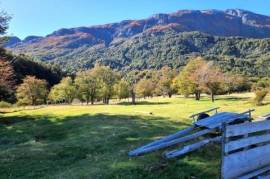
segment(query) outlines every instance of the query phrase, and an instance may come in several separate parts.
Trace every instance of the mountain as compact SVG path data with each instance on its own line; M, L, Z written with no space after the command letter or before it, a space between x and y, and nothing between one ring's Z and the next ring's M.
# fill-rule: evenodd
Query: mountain
M114 23L88 27L81 27L66 29L60 29L44 37L30 36L23 40L15 40L14 36L5 46L17 54L24 53L31 55L44 61L49 61L60 64L69 71L76 71L81 68L88 68L98 61L110 65L115 68L126 69L158 68L164 65L170 65L175 67L179 67L185 63L188 57L196 55L204 55L213 58L231 58L236 60L243 59L247 61L250 59L266 58L269 54L269 39L263 38L270 38L270 17L239 9L230 9L225 11L211 10L183 10L169 14L158 14L146 19L138 20L126 20L119 23Z

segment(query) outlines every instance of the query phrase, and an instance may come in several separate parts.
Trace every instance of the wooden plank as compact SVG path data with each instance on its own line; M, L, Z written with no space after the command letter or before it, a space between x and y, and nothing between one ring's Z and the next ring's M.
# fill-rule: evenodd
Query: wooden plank
M208 113L209 112L216 111L217 114L217 109L219 109L219 107L215 107L217 108L213 108L197 113L196 113L190 116L190 118L193 118L203 113Z
M254 136L250 137L237 140L228 142L225 146L225 152L227 153L232 151L235 150L250 146L256 144L267 142L269 142L270 140L270 134L264 134L266 135L262 135Z
M258 132L261 131L270 130L270 120L266 120L264 121L254 122L250 123L246 123L235 125L228 126L226 133L226 136L229 137L244 135L250 133Z
M164 155L164 157L168 159L180 156L188 153L198 149L204 146L205 145L206 145L213 142L219 142L221 141L221 137L220 136L215 138L210 139L206 139L196 143L189 145L185 146L182 148L181 149L168 152L167 151Z
M200 126L206 127L210 129L217 128L217 127L221 127L222 123L227 123L227 124L232 122L236 120L237 119L247 119L249 118L248 115L244 114L231 113L227 112L223 112L199 121L195 123L195 125Z
M223 178L227 179L240 177L241 176L245 174L266 166L269 165L270 161L270 144L269 144L267 145L266 145L240 152L231 154L224 157L223 160L222 170L223 172Z
M270 166L266 166L268 167L265 167L261 169L255 171L247 174L238 178L239 179L248 179L253 178L260 175L265 173L266 172L270 171ZM264 178L268 176L266 174L265 176L257 177L260 178ZM267 179L269 179L270 177L270 176L269 174Z
M154 151L171 146L178 144L182 142L186 142L186 141L194 139L201 136L209 133L214 130L209 129L205 129L205 130L200 131L184 137L180 138L165 142L162 143L157 145L146 147L148 148L142 148L142 149L129 152L129 156L137 156L148 153Z
M173 134L162 138L148 144L141 147L139 148L146 148L150 146L154 146L154 145L169 141L187 134L191 132L191 131L195 129L195 126L191 126L191 127L181 130Z

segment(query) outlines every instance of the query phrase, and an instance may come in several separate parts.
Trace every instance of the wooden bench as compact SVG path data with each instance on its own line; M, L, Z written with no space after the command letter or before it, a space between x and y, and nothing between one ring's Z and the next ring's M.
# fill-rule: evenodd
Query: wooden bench
M270 178L269 172L270 170L270 120L265 120L258 122L249 122L235 125L231 125L223 124L222 147L222 154L221 179L228 179L239 178L243 179L256 178Z

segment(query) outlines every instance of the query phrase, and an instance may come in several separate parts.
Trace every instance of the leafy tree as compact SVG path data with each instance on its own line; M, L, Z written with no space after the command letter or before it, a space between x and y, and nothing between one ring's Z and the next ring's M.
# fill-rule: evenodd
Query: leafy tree
M116 84L114 89L117 96L120 100L126 98L130 97L129 96L129 86L127 82L122 79L123 80L121 80Z
M25 105L35 105L42 104L46 103L47 93L47 83L45 80L41 80L36 78L32 76L27 76L23 81L23 83L18 86L16 95L18 100L18 104Z
M212 63L208 63L202 66L198 69L196 71L194 74L195 78L198 79L199 85L200 86L208 93L211 95L211 99L213 103L215 99L214 96L218 94L219 94L219 92L223 90L222 88L224 81L224 75L220 69Z
M146 98L144 97L152 97L155 89L155 86L151 79L141 79L136 85L135 92L136 90L136 94L138 94L138 96Z
M76 90L75 86L71 77L66 77L62 79L60 83L54 86L53 87L50 92L49 97L50 100L55 102L59 102L61 101L65 102L69 104L71 104L73 100L76 96Z
M99 83L96 72L96 69L91 69L93 70L89 70L77 73L75 80L75 84L78 90L78 94L80 95L82 100L85 100L88 105L91 100L91 104L94 104L95 98L96 100L97 92L99 87Z
M134 71L130 71L130 72L125 74L124 76L124 80L126 81L128 85L129 95L130 95L132 100L132 104L135 105L136 103L136 93L135 91L136 85L140 79L139 72L136 70L132 70Z
M202 86L201 86L199 81L199 77L197 73L200 68L205 65L206 65L206 61L202 58L200 57L196 57L198 58L192 59L189 62L183 69L176 78L175 81L179 93L182 94L187 97L188 96L191 94L194 94L196 100L200 100L200 95L202 91Z
M13 68L8 61L3 60L5 59L0 59L0 101L4 100L11 101L12 101L12 98L14 98L15 82L15 73Z
M92 69L93 71L93 73L95 73L100 87L99 90L99 94L102 99L104 104L109 104L109 101L112 96L114 92L113 88L119 78L119 77L118 73L117 73L110 68L105 66L102 66L98 64Z
M254 101L256 105L262 105L263 103L264 98L266 97L269 92L270 84L270 79L268 78L261 78L259 81L252 86L252 90L254 91L255 95Z
M176 71L172 69L169 67L165 66L160 70L158 72L156 76L157 76L157 79L154 81L157 81L156 89L156 93L164 96L167 95L170 97L175 93L175 89L173 83L173 81L176 75Z

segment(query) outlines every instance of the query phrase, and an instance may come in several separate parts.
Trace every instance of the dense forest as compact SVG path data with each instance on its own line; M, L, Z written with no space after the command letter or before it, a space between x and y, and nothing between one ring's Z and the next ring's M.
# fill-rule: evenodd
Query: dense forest
M148 31L130 38L119 38L113 41L108 45L101 44L90 47L86 45L74 49L66 48L53 48L55 47L45 48L25 49L26 53L32 54L36 57L51 64L58 64L67 72L75 73L81 69L87 69L93 67L96 62L109 66L115 69L127 71L137 69L137 70L146 69L159 69L163 66L168 66L174 68L181 68L186 65L190 57L203 56L219 65L225 71L232 71L246 75L253 76L269 76L270 51L270 39L252 39L236 37L219 37L206 34L199 32L178 32L172 29L157 29L154 31Z

